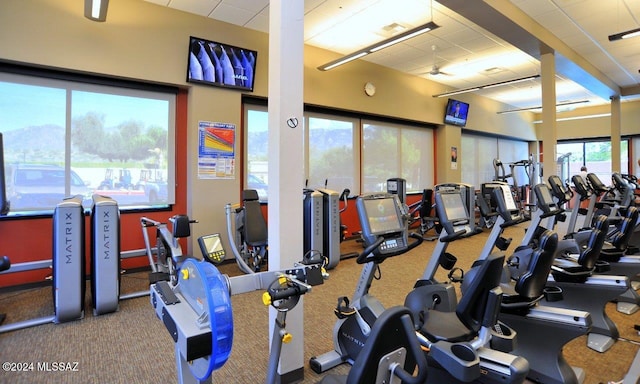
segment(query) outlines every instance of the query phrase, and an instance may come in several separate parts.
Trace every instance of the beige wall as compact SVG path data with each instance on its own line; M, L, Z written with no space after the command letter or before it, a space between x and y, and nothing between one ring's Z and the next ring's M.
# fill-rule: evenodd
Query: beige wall
M558 140L581 138L609 137L611 130L611 120L610 116L597 117L562 121L557 121ZM640 101L621 102L621 136L636 134L640 133ZM558 113L557 119L594 115L609 114L611 111L610 104L593 107L581 108L576 110ZM540 124L536 124L536 129L540 129ZM540 115L535 117L539 119Z
M238 200L240 180L198 180L197 175L197 124L199 120L218 121L236 124L239 130L242 116L240 92L205 86L192 86L185 82L189 35L258 50L254 96L267 96L268 38L266 34L159 6L139 0L110 0L107 22L97 23L84 18L82 1L76 0L1 0L0 5L0 59L36 65L179 86L189 89L188 106L188 137L189 169L177 172L188 172L188 212L201 222L194 227L193 240L204 233L225 232L224 204ZM318 71L316 67L336 58L337 54L311 47L305 47L304 99L306 103L425 122L439 125L436 135L438 155L437 181L459 181L460 170L450 171L449 152L451 145L460 148L461 129L442 125L446 98L432 98L433 94L445 91L443 86L425 79L410 76L363 61L357 61L328 72ZM536 133L532 124L533 114L517 114L497 115L497 111L509 108L494 101L466 93L456 98L471 103L467 129L535 141ZM377 93L373 98L364 95L363 86L368 80L377 86ZM236 153L242 153L237 140Z

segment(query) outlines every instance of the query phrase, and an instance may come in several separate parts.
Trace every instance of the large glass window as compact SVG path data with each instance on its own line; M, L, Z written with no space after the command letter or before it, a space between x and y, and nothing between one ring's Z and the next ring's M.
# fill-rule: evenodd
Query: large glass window
M433 186L434 174L433 163L434 155L433 130L428 128L361 120L360 118L316 112L306 112L305 117L305 161L304 168L309 188L324 187L340 192L346 188L350 189L352 195L386 190L386 179L401 177L407 180L407 192L416 192ZM248 188L257 189L262 201L266 197L268 180L268 119L266 107L245 103L246 162L244 186Z
M246 148L245 152L246 164L246 174L245 186L250 189L255 189L258 193L260 200L267 200L268 184L268 113L266 107L252 105L251 107L245 109L246 133Z
M477 190L484 183L496 180L497 176L512 175L507 181L512 184L516 184L520 186L533 184L537 182L535 175L538 168L536 164L535 169L523 162L529 160L528 143L524 141L463 133L462 138L462 181L475 186ZM502 167L494 167L494 158L502 163Z
M86 209L90 206L92 193L114 197L121 208L166 206L175 202L174 161L174 148L168 144L174 142L175 92L137 89L130 85L125 87L91 84L81 81L60 80L28 75L0 72L0 125L4 138L5 178L11 213L17 214L50 212L65 196L82 195Z
M355 133L358 121L354 119L341 119L337 117L314 114L310 114L307 119L308 143L308 186L313 187L324 187L326 182L326 188L340 192L346 188L352 191L357 191L357 164L358 152L354 150Z
M580 169L583 165L587 167L587 172L596 174L605 184L610 184L612 171L611 145L611 141L586 141L582 142L568 142L558 143L556 147L559 158L563 154L570 154L568 160L569 178L574 175L580 173ZM621 153L620 157L621 165L621 173L625 174L629 172L629 159L628 146L629 140L625 139L621 141Z
M432 130L429 129L393 124L368 121L364 121L362 125L362 193L386 191L386 179L400 177L405 179L407 183L407 192L416 192L433 186L433 158L434 154Z

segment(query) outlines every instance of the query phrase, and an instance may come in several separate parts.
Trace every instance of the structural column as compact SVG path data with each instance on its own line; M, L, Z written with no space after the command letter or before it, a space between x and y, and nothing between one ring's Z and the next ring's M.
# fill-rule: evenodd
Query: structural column
M611 128L611 162L612 172L621 172L621 111L620 96L611 96Z
M542 53L541 58L541 76L542 98L542 119L540 135L542 140L543 148L542 152L543 156L543 177L545 180L551 175L557 174L557 155L556 151L557 137L556 114L556 84L555 79L556 75L555 64L555 58L553 50L545 46L541 48Z
M304 1L271 0L269 10L269 31L268 142L269 203L268 208L269 232L269 270L280 270L292 267L296 261L302 260L303 252L303 216L302 191L304 184L303 153L303 32ZM279 368L279 382L286 383L299 381L304 377L303 306L303 297L300 302L287 316L287 331L293 335L293 341L283 345ZM273 328L277 313L274 308L270 308L269 319L269 333Z

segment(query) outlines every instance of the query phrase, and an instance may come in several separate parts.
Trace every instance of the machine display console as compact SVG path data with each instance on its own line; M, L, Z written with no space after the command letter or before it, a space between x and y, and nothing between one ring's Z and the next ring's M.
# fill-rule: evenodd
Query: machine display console
M436 208L441 224L448 234L452 234L461 230L463 230L467 233L471 232L470 221L469 215L466 208L461 191L456 189L444 189L436 192L435 198L436 204Z
M374 243L379 237L383 237L384 241L375 252L379 252L380 254L393 253L404 250L408 247L408 229L402 214L401 204L397 195L384 194L380 195L363 196L357 199L357 206L358 214L362 230L362 236L366 247L367 246Z

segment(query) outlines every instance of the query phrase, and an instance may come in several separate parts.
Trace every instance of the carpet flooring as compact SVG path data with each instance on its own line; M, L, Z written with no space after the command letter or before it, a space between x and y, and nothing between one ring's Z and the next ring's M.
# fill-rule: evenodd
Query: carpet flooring
M90 309L90 290L87 289L85 319L62 324L48 324L7 333L0 335L0 361L17 363L12 366L24 368L22 372L0 370L0 383L177 383L173 343L164 325L156 317L147 297L121 301L118 312L94 317ZM268 311L261 301L261 292L256 292L232 296L234 319L234 342L231 356L225 365L213 375L213 383L256 383L265 381L269 353L268 338ZM332 349L332 329L336 319L333 312L338 296L352 296L362 267L352 259L344 259L331 271L329 279L304 297L304 354L305 362L312 356L321 354ZM606 353L599 353L586 348L586 336L578 338L565 345L564 354L570 364L583 368L586 373L586 384L594 384L621 381L640 347L640 337L632 325L640 324L640 312L629 316L616 312L615 305L610 303L605 309L620 330L621 339ZM420 276L432 253L435 242L425 242L409 253L388 259L381 266L381 278L374 281L370 291L386 307L402 304L406 295ZM51 287L0 292L0 311L8 314L5 324L52 314ZM470 238L452 242L448 250L458 258L458 267L468 269L484 244L487 232ZM121 293L125 294L148 288L146 273L131 273L122 275ZM303 383L315 383L323 377L311 371L306 363ZM220 271L232 277L240 273L235 263L220 265ZM508 229L506 235L514 238L514 245L521 238L524 228L514 227ZM348 241L343 244L343 253L361 249L360 243ZM331 373L347 373L349 366L343 365L332 369ZM436 276L442 281L447 280L443 270ZM545 336L540 334L540 342L545 343Z

